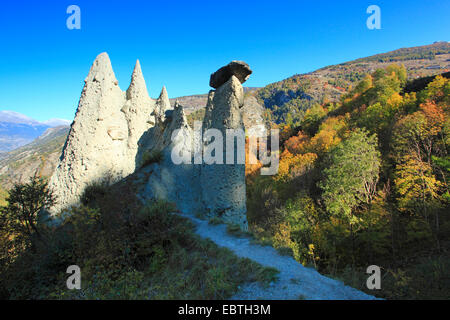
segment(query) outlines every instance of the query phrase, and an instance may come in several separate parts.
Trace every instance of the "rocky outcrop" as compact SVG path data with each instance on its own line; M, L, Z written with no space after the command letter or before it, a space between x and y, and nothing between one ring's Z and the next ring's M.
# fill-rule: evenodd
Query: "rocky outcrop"
M148 95L146 86L138 60L133 72L130 86L126 92L122 91L114 74L109 57L106 53L102 53L95 60L86 79L75 117L73 122L59 162L49 182L49 187L57 197L58 204L48 210L53 214L65 208L77 204L86 187L91 184L103 181L112 183L134 172L136 168L136 157L138 150L138 142L144 132L154 125L150 116L157 104Z
M245 151L240 163L227 164L226 136L229 129L234 129L241 133L241 145L235 144L231 153L236 154L239 149L245 150L245 136L241 113L244 105L244 92L241 83L243 78L249 78L247 73L233 63L215 72L223 78L226 72L232 72L227 81L209 94L207 109L202 128L190 128L183 107L177 102L172 110L167 92L164 86L158 99L154 100L149 97L139 61L136 63L128 90L124 93L120 90L107 54L103 53L97 57L86 79L79 105L58 165L49 183L49 188L57 195L58 204L50 209L51 214L73 205L77 205L86 187L99 182L113 183L137 171L148 177L140 195L144 200L159 198L174 202L182 212L203 212L210 216L217 216L228 222L238 224L243 230L247 229L245 197ZM223 147L216 151L219 156L216 162L204 164L205 153L211 148L210 142L201 140L202 133L206 136L209 129L214 129L223 136ZM238 65L245 66L245 62Z
M237 163L236 157L233 164L227 164L226 155L226 137L228 129L233 129L242 133L241 137L245 140L244 129L241 113L244 105L244 93L243 88L238 78L233 75L225 83L216 90L210 91L202 128L191 128L187 123L183 107L176 102L173 112L167 112L164 121L160 122L143 135L140 143L143 147L144 153L161 152L163 158L157 163L153 163L142 169L150 176L141 198L162 198L176 203L179 210L186 213L196 213L201 212L210 217L219 217L227 222L239 225L243 230L247 230L245 178L245 152L241 163ZM221 154L215 163L205 163L205 157L211 147L210 141L206 139L209 129L216 129L223 137L222 152L215 150ZM236 155L239 147L236 142L233 147L232 153Z
M244 163L238 163L237 159L239 139L237 137L238 142L234 143L233 149L234 159L233 164L228 164L226 157L227 150L225 149L227 130L232 129L242 132L242 138L245 138L241 114L241 109L244 104L244 93L243 88L238 78L233 75L221 86L217 90L210 93L203 126L204 134L209 129L216 129L221 132L224 140L224 148L220 163L209 164L203 163L201 172L202 197L205 209L208 215L221 217L225 221L237 224L244 230L248 228L247 224L246 213L245 164L245 155L244 158ZM204 148L204 155L208 151Z
M210 86L216 89L223 85L225 83L233 76L234 76L239 80L241 84L245 82L248 79L252 72L248 64L242 61L232 61L227 65L219 69L211 75L210 80Z
M121 110L124 114L127 121L128 133L127 140L130 154L130 158L134 158L136 154L138 146L137 144L143 133L155 124L155 120L151 117L149 115L154 112L156 106L154 101L149 97L145 81L142 72L139 60L137 60L132 76L130 85L126 92L126 101Z
M244 98L244 104L242 108L242 119L244 126L246 130L246 136L252 136L261 137L266 135L267 130L263 116L264 108L260 105L255 97L251 95Z
M161 156L159 161L145 166L142 170L148 174L149 178L141 195L145 199L163 199L175 203L178 209L183 212L199 212L202 210L200 178L200 164L195 164L193 160L194 152L200 149L200 141L194 138L194 133L187 122L183 107L179 104L175 104L174 109L166 118L164 123L160 126L156 126L148 131L142 138L142 142L144 154L160 153Z
M164 122L166 115L167 110L172 110L169 98L165 86L163 86L162 90L158 99L157 98L154 114L158 122Z
M51 210L56 213L61 209L77 203L86 186L94 181L103 180L107 177L121 177L132 169L117 163L125 158L127 153L127 123L124 114L120 111L126 100L125 94L119 88L107 53L102 53L95 60L86 79L77 111L64 147L60 162L50 180L49 187L57 196L58 202Z

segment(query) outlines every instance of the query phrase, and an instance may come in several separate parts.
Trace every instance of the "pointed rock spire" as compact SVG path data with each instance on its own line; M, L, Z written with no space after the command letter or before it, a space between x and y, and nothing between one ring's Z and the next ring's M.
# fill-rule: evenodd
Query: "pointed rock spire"
M138 142L143 133L153 126L155 121L151 114L154 110L155 106L155 102L149 96L146 85L141 68L139 60L137 60L131 77L131 82L129 87L126 92L126 102L121 110L124 114L128 124L128 144L129 150L132 156L131 157L135 156L138 146Z
M215 92L215 90L210 90L210 91L207 98L207 102L205 110L205 115L203 119L203 127L209 127L211 126L212 116L212 111L214 107L213 101Z
M202 197L204 208L208 215L219 216L226 221L239 225L242 230L248 230L246 214L245 157L245 134L241 118L241 109L244 103L244 95L243 88L240 81L234 74L229 79L218 87L214 92L209 94L208 106L205 114L204 125L203 129L205 134L208 129L213 128L221 131L224 136L228 136L228 129L233 129L233 132L237 134L238 140L235 145L233 141L233 155L244 154L244 161L240 162L233 160L232 164L226 163L226 158L225 154L222 155L224 164L214 164L202 165L200 178L202 189ZM204 156L208 154L208 148L203 148Z
M158 99L159 103L160 101L161 111L163 111L163 112L171 108L169 97L165 86L163 86L161 93Z
M173 138L173 134L177 129L178 133L177 136L179 136L178 141L180 138L183 142L183 145L187 146L187 141L183 140L188 139L190 143L190 138L189 139L186 137L190 137L192 134L192 131L187 121L186 114L185 116L184 108L177 100L174 105L174 109L169 110L166 114L167 120L167 125L164 130L162 141L162 146L168 146L174 142L172 138Z
M161 93L159 97L156 102L155 115L162 121L166 120L165 119L165 112L168 110L172 109L170 103L170 102L166 88L163 86Z
M86 83L91 82L104 82L109 81L114 83L114 85L118 85L118 82L113 71L110 59L107 53L103 52L97 56L94 62L91 67L88 75L85 80Z
M54 214L73 205L77 205L86 187L94 182L105 181L114 182L126 176L134 171L133 162L127 160L127 140L128 134L127 121L124 115L120 110L125 103L125 96L119 87L113 71L109 57L106 53L98 55L91 67L79 101L78 108L57 167L50 180L48 186L59 200L48 212Z
M127 91L127 99L129 100L133 98L140 97L144 96L146 98L150 98L149 97L146 85L141 68L139 60L137 60L132 74L131 81L130 85Z
M174 108L172 115L173 120L172 121L180 125L180 127L185 124L187 124L187 121L183 106L179 104L178 98L175 103Z

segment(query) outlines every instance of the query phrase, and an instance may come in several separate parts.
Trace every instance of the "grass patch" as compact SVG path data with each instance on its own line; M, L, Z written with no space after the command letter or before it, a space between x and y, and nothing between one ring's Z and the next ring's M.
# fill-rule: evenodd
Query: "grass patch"
M8 192L1 187L0 188L0 206L6 206L7 204L6 197L7 199L8 193Z
M204 118L205 114L206 108L202 108L200 109L195 111L187 116L187 121L190 127L193 128L194 124L195 121L199 121L202 122Z
M160 163L163 159L163 155L162 151L156 150L152 150L154 151L145 151L142 157L142 163L141 167L145 167L151 164L156 163Z
M228 223L227 226L226 230L228 234L233 235L231 236L242 237L251 236L251 233L243 231L242 230L239 225L231 223Z

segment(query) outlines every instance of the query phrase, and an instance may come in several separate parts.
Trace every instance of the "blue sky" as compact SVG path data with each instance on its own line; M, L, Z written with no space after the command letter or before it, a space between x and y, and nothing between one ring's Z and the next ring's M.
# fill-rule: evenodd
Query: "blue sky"
M234 59L243 60L249 63L254 72L246 86L263 86L298 73L309 72L321 67L400 48L428 44L438 40L448 41L450 30L450 1L435 0L357 1L266 0L188 1L117 1L113 0L103 1L25 1L17 0L2 3L0 10L0 110L13 110L42 121L51 118L73 119L85 78L94 59L101 52L108 52L121 89L126 91L136 59L140 60L150 95L156 98L165 84L170 97L209 92L209 74ZM369 30L366 26L367 6L377 4L381 9L381 30ZM81 10L81 30L70 30L66 28L67 6L77 4Z

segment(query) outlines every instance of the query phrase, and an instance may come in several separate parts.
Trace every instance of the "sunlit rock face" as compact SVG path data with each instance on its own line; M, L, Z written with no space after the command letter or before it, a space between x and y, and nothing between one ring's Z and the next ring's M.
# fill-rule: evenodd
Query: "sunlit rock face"
M125 93L120 89L112 68L110 60L106 53L102 53L95 60L86 79L75 117L67 139L58 165L49 182L49 187L57 197L57 204L48 211L54 213L78 203L83 192L88 185L102 181L114 182L134 172L136 168L136 156L138 149L137 141L153 124L150 114L154 111L156 104L148 95L146 86L139 62L137 60L129 89Z
M216 73L216 78L223 82L224 70L228 72L229 79L210 92L203 125L198 128L190 128L183 107L177 102L172 110L167 92L164 86L158 99L154 100L149 97L139 61L138 60L131 77L131 83L126 93L120 90L107 53L102 53L95 60L86 79L79 105L58 165L49 183L49 188L56 194L58 203L48 211L53 214L79 203L82 195L87 186L101 182L111 184L137 171L147 177L138 196L145 201L151 199L164 199L175 203L179 210L188 213L205 213L209 216L217 216L230 223L238 224L243 230L247 230L245 183L245 154L242 162L230 164L226 164L226 136L229 129L240 130L245 133L241 114L244 106L244 92L241 83L247 79L250 71L242 67L246 63L240 63L238 68L221 68ZM205 152L211 147L209 141L204 141L208 129L214 129L223 136L223 146L219 163L205 165L204 158ZM235 142L232 151L235 155L240 147ZM241 146L245 151L245 141Z
M203 213L210 217L219 217L227 222L239 225L244 230L248 229L246 214L245 164L245 150L242 163L237 163L235 156L233 164L226 164L226 135L228 129L239 130L244 134L244 127L241 114L244 109L244 92L240 80L232 74L228 80L215 90L210 91L203 123L200 128L191 128L188 124L182 107L177 102L173 111L169 112L155 112L156 118L156 125L144 134L139 143L143 150L142 155L160 153L163 158L157 163L151 163L143 169L149 176L145 189L141 195L144 199L155 198L162 198L176 203L178 209L187 213ZM209 141L205 141L208 129L214 129L219 131L223 138L222 150L220 163L210 164L205 163L205 155L211 146ZM235 142L232 153L236 155L239 147ZM174 160L174 155L182 154L183 159ZM252 122L262 123L262 119L258 118ZM247 110L254 110L250 106ZM144 159L139 162L144 163Z
M138 148L138 142L143 133L155 124L154 120L150 115L155 111L156 105L155 101L149 97L145 81L142 72L139 60L138 60L133 72L130 85L126 92L126 102L121 110L124 114L127 121L128 135L127 139L128 143L130 161L134 159Z

